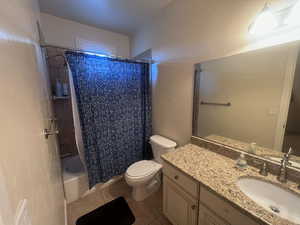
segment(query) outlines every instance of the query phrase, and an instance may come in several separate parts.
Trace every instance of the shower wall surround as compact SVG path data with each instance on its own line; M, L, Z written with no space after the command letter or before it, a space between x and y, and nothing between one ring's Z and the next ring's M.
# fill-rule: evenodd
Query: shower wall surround
M59 132L58 136L60 148L60 153L61 157L73 156L78 154L76 147L74 125L72 113L72 105L70 96L68 74L66 62L64 55L65 50L53 47L47 47L46 52L47 62L53 99L53 104L55 115L57 122ZM68 89L68 94L64 96L63 93L63 83ZM60 97L57 91L57 83L59 83L61 87L61 91Z

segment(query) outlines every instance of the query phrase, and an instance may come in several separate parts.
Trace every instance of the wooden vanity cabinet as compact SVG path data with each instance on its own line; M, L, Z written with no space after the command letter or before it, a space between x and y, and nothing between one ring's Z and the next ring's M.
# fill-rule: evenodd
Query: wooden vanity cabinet
M199 210L199 221L198 225L231 225L220 218L213 212L200 203Z
M182 188L177 185L168 178L169 177L164 176L163 193L163 211L165 215L170 221L174 225L197 225L198 211L198 200L193 198L188 194L182 190Z
M200 193L200 205L202 205L199 210L200 215L202 214L201 210L205 209L204 214L209 214L210 211L210 217L215 217L215 220L219 222L217 223L211 223L214 225L224 224L229 225L259 225L258 223L234 207L219 196L216 194L212 192L205 187L201 186ZM198 225L210 225L210 223L205 223L206 219L204 218L203 221L201 215L199 221Z
M169 220L173 225L198 225L198 216L199 190L200 184L196 181L169 164L164 164L163 169L163 210L164 214Z
M256 221L244 214L239 210L234 207L219 196L206 188L192 178L188 176L174 167L164 162L163 169L163 211L165 215L173 225L251 225L260 225Z

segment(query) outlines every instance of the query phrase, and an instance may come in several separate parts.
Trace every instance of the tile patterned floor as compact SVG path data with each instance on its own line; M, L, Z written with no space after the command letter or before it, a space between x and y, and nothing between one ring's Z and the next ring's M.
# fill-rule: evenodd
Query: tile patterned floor
M96 186L96 191L68 205L68 225L75 225L78 218L83 215L114 199L118 197L123 196L127 201L136 219L134 225L172 225L165 217L162 212L162 191L160 190L145 200L140 202L134 201L131 197L131 189L126 183L123 179L103 189L97 188Z

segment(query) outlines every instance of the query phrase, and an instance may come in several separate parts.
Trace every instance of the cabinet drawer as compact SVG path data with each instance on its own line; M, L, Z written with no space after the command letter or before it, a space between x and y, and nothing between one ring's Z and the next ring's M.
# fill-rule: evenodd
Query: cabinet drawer
M181 188L194 197L194 198L199 199L199 183L190 177L185 174L174 167L166 163L164 163L163 166L163 173L168 177L174 182L180 186Z
M210 209L210 210L214 212L219 216L228 222L232 225L239 225L243 224L252 225L256 225L260 224L256 222L245 215L237 209L232 206L228 203L226 202L215 194L203 187L201 187L200 192L200 202Z

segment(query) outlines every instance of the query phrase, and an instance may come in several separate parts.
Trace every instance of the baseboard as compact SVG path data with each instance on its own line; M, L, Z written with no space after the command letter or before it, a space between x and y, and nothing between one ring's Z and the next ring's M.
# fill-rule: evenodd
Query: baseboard
M95 186L91 189L87 190L80 198L82 198L96 191L96 189L99 190L101 190L121 180L124 176L125 175L121 175L114 177L110 179L110 180L105 183L100 183L96 185L98 186Z
M112 178L108 181L107 182L100 185L100 189L106 188L107 187L121 180L124 176L125 175L118 175L120 176L116 176Z
M83 198L92 193L96 191L96 187L94 187L88 190L81 196L78 198Z

